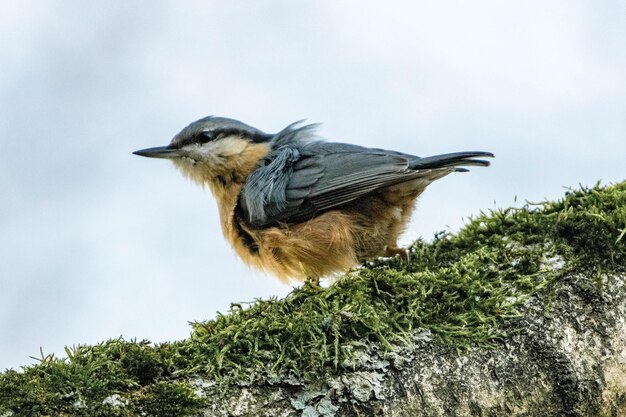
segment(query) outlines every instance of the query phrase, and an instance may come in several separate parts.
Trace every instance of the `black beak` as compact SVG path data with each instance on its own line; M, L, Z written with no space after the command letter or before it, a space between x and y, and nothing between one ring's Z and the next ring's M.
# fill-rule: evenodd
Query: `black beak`
M133 152L133 154L146 157L157 158L163 158L170 159L179 157L180 155L178 150L169 148L166 146L162 146L160 147L156 147L143 149Z

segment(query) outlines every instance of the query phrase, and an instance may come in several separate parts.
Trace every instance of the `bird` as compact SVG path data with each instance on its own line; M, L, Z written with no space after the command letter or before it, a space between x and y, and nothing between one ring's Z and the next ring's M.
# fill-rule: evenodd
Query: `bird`
M467 166L490 166L489 161L476 158L492 158L492 152L476 151L455 152L423 157L395 151L327 141L317 134L318 124L305 124L302 120L291 124L273 135L234 119L209 115L191 123L174 136L169 145L136 150L134 154L145 157L170 159L185 176L210 189L217 202L223 235L244 263L271 273L284 282L315 280L345 271L379 257L405 255L407 250L399 247L397 241L411 219L417 197L434 181L454 172L465 172Z

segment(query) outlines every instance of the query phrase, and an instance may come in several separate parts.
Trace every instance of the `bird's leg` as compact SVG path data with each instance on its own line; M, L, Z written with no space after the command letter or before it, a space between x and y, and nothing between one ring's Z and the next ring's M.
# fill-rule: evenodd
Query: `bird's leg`
M385 256L390 257L394 257L398 255L407 263L410 263L410 251L406 248L401 248L396 245L390 245L386 247L385 252Z

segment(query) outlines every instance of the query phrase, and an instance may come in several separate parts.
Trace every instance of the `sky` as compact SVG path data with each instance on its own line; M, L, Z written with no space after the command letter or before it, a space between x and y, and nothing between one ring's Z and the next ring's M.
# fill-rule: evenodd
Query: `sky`
M235 118L270 133L300 119L323 123L318 133L331 140L392 149L422 156L464 150L487 150L497 154L492 166L446 177L425 191L402 244L444 230L458 230L469 217L483 210L559 198L568 187L623 181L626 177L626 3L617 1L432 1L114 1L0 1L0 314L0 369L18 369L43 353L64 356L64 346L96 343L115 337L163 342L189 337L189 322L210 319L233 303L287 294L292 288L269 275L246 268L223 239L212 194L186 179L167 161L135 157L131 151L165 144L188 123L210 114Z

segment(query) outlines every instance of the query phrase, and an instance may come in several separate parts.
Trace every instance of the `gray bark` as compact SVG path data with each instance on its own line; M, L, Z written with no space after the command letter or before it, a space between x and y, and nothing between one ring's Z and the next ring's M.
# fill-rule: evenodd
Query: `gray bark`
M219 385L198 379L193 381L199 392L211 399L211 406L201 414L207 416L492 416L626 416L626 293L625 276L614 274L598 278L584 275L570 276L557 282L554 288L528 300L522 308L522 316L509 321L505 326L508 336L494 348L473 348L459 352L432 341L429 332L415 332L412 344L394 352L387 352L375 344L364 344L360 359L362 365L359 370L338 375L307 385L295 380L268 381L264 386L241 386L224 391Z

